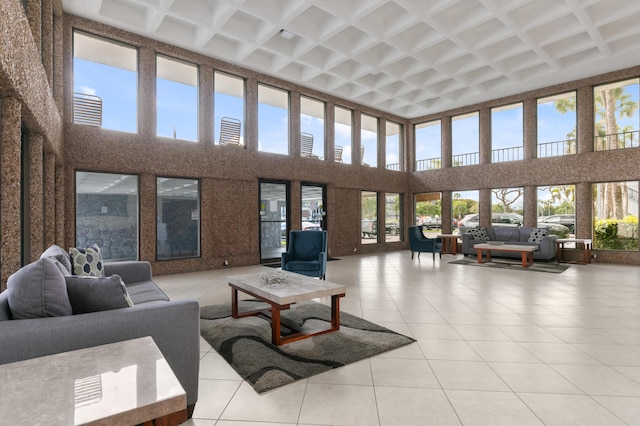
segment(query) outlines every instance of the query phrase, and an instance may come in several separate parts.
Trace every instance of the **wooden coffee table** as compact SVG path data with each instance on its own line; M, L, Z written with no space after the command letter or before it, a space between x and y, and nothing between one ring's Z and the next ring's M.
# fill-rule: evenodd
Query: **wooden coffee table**
M473 245L477 251L478 263L483 263L483 251L486 255L486 259L489 263L491 260L491 251L516 252L521 252L522 267L527 268L533 264L533 252L539 249L535 246L517 245L502 244L504 245L493 245L485 243Z
M271 321L272 331L272 344L279 345L305 338L338 330L340 323L339 297L345 297L346 287L326 280L321 280L286 271L286 283L275 285L268 285L261 277L262 273L255 273L228 277L229 285L232 290L232 318L239 318L259 315L269 317ZM309 300L322 297L331 297L331 327L310 330L304 329L299 329L296 325L281 318L281 311L289 309L291 305L301 301ZM263 309L240 313L238 307L238 290L270 305L270 309ZM285 336L281 336L281 324L297 333Z

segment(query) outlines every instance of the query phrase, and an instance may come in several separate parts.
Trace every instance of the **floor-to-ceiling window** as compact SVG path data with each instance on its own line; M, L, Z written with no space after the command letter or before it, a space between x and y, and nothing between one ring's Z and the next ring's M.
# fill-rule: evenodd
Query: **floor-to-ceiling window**
M138 256L138 177L134 175L76 171L76 247L89 247L96 243L100 248L104 260L136 260Z
M163 55L156 54L156 94L157 136L168 138L198 142L198 65L193 64Z
M370 244L378 242L378 193L370 191L361 191L361 228L362 244Z
M598 249L609 250L638 251L638 242L639 186L637 181L628 181L626 182L602 182L593 184L593 206L594 248Z
M325 159L325 103L305 96L301 96L301 103L300 107L301 111L300 123L301 133L301 157L320 159Z
M414 128L415 134L415 157L416 159L415 170L419 171L435 169L439 169L442 167L441 154L441 120L435 120L429 122L417 124Z
M260 181L259 207L260 229L260 253L262 262L279 259L284 251L286 251L287 233L289 226L288 202L289 198L289 184L286 182L282 182Z
M452 225L460 233L464 233L466 228L478 226L479 222L479 190L470 190L468 191L452 191Z
M327 229L326 222L326 217L325 186L320 184L314 184L310 183L301 185L301 210L302 230L323 230Z
M386 138L385 145L386 169L390 170L403 171L404 169L403 144L403 125L395 122L387 121L386 124Z
M287 91L260 84L258 86L258 147L259 151L289 155L289 94Z
M594 87L594 114L595 134L594 150L599 151L626 148L632 148L640 146L640 123L639 102L640 78L622 81Z
M571 235L575 235L575 185L558 185L556 186L539 186L537 189L537 223L539 227L548 228L555 231L554 233L561 235L566 234Z
M163 177L156 177L156 183L157 228L156 247L157 259L162 260L195 257L200 256L200 204L199 181L194 179L186 179Z
M573 154L577 154L576 137L576 92L568 92L560 94L538 99L537 104L537 143L538 149L537 154L538 158L558 156Z
M361 114L361 164L365 166L377 167L378 134L378 118L365 114Z
M466 166L479 164L479 112L475 112L467 114L452 117L452 167Z
M491 131L492 163L514 161L523 159L523 136L524 132L523 117L523 103L517 103L491 109Z
M335 161L340 163L351 164L352 160L353 132L353 114L352 110L337 106L335 108L334 139L335 139Z
M214 75L214 140L216 144L225 145L233 145L244 146L245 116L245 81L243 78L216 71Z
M73 124L91 125L107 129L133 133L137 132L138 64L138 50L134 47L103 38L78 31L73 32Z
M399 241L403 240L403 234L404 224L402 218L402 194L396 193L385 193L385 241L388 242Z

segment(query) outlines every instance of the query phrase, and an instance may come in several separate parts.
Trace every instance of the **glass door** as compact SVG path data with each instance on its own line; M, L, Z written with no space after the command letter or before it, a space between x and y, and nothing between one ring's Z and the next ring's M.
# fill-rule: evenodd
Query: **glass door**
M286 182L260 181L259 205L260 225L260 249L261 263L277 262L281 258L281 254L286 251L286 245L289 226L288 204L289 184Z
M301 185L301 208L302 230L323 230L327 229L326 224L326 217L325 186L323 185L309 183Z

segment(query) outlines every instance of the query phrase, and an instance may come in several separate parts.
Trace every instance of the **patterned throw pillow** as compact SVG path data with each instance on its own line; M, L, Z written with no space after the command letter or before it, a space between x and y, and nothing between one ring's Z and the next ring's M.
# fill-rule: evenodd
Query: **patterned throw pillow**
M548 231L546 229L534 228L531 230L528 242L540 243L544 237L548 235Z
M473 236L474 240L485 241L489 241L489 237L485 227L481 227L473 229L469 229L467 232Z
M87 248L70 248L69 253L71 258L73 270L74 275L85 276L104 277L103 262L102 256L99 248L97 244L95 244L91 247Z

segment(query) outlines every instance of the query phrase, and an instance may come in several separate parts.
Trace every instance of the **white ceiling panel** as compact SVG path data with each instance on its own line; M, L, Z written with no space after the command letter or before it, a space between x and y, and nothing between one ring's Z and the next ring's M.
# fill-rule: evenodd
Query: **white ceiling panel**
M260 0L62 0L65 11L302 85L323 92L408 118L425 115L624 68L640 65L640 0ZM279 36L283 29L293 34L289 40Z

